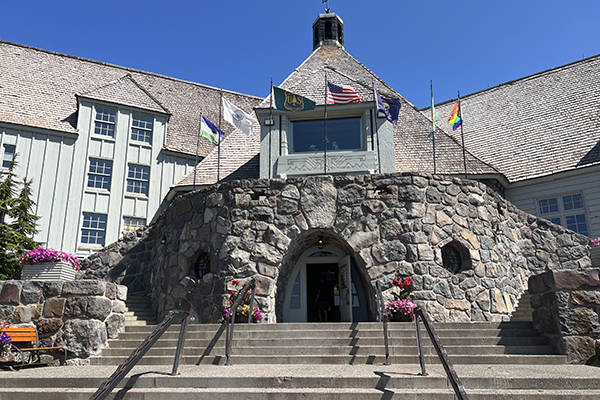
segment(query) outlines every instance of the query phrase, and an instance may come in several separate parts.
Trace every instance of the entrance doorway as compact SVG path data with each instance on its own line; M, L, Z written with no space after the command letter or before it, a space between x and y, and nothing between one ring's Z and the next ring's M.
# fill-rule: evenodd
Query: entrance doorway
M352 266L352 258L344 253L341 249L331 246L311 248L303 253L294 267L288 279L285 296L283 311L283 322L349 322L368 321L367 303L362 283L357 272Z
M339 282L339 269L337 264L306 264L307 286L308 297L307 312L307 322L339 322L340 320L339 304L340 306L338 280Z

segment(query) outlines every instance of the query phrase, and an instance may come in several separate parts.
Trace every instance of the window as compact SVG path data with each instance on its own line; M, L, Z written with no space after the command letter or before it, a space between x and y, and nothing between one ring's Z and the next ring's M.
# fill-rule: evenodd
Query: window
M16 147L15 145L11 145L5 144L4 147L3 161L2 166L6 168L10 168L16 151Z
M84 216L82 230L81 243L86 244L100 245L104 245L105 240L106 226L106 222L107 216L102 214L84 213L83 216Z
M577 193L538 200L538 207L539 215L556 224L562 225L571 230L584 235L589 236L589 232L587 224L587 220L582 193Z
M344 150L359 150L363 149L363 145L361 123L361 117L338 119L327 120L327 151ZM324 135L324 120L317 120L315 121L293 121L291 130L292 132L292 149L289 151L293 153L316 151L323 151Z
M459 272L461 268L462 264L460 253L453 247L449 245L445 245L447 246L442 247L442 261L443 267L452 273L455 274Z
M210 255L207 253L202 253L195 262L194 271L197 278L198 279L202 279L204 275L205 275L210 272Z
M299 271L294 282L291 295L290 302L290 308L293 309L299 309L301 306L301 292L300 273Z
M148 195L148 191L149 173L150 168L145 166L137 165L129 165L128 175L127 182L127 193L137 194Z
M114 138L115 123L116 117L116 111L114 110L98 107L96 107L95 126L94 133L97 134L112 137Z
M152 140L153 118L151 117L141 115L133 114L132 130L131 135L131 140L143 142L151 144Z
M134 232L138 229L143 227L146 226L146 219L140 218L124 217L124 224L123 233L127 233Z
M88 188L92 188L108 190L110 189L110 185L112 165L112 161L96 159L90 159L90 163L88 175Z

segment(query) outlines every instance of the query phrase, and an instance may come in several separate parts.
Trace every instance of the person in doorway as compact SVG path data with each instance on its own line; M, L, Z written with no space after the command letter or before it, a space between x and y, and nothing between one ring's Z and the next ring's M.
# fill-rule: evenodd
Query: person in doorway
M326 281L322 276L319 281L317 292L315 298L315 307L317 314L317 321L322 322L328 322L328 315L330 307L330 291Z

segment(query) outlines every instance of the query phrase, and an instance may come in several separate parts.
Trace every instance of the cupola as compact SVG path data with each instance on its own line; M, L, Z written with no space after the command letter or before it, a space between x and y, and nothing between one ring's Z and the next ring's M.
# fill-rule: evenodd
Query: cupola
M320 14L313 24L313 50L321 46L337 46L344 47L344 28L342 19L334 13L327 13L323 14Z

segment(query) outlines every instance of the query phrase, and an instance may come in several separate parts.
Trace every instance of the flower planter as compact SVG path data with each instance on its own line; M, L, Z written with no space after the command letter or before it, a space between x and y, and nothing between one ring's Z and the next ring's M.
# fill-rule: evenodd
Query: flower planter
M44 263L29 265L23 265L22 269L21 280L74 280L76 271L74 267L68 263L64 262L48 262Z
M599 267L600 265L600 246L598 246L590 249L590 257L592 262L592 266L597 267Z
M403 314L399 313L394 313L390 321L393 322L411 322L415 319L414 318L408 315Z

